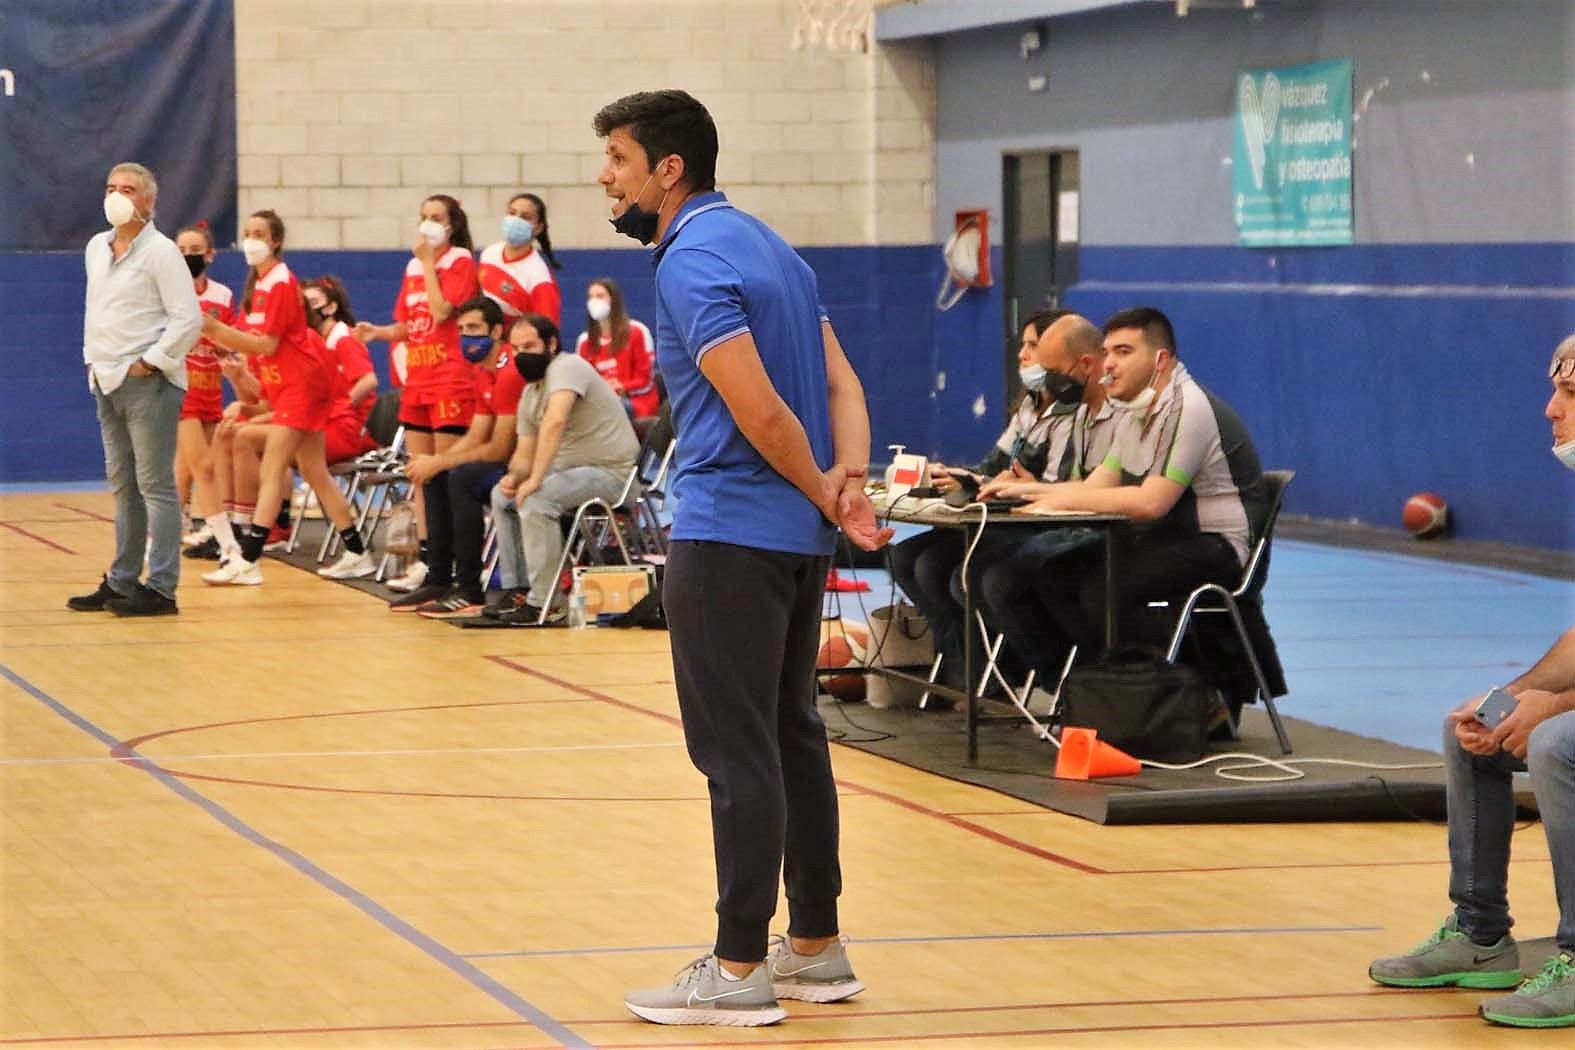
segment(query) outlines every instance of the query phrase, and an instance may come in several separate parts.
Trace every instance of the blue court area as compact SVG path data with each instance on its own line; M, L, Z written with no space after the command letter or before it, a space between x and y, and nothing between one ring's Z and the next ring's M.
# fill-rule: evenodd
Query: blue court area
M1557 636L1575 622L1575 582L1456 562L1276 539L1265 599L1267 616L1285 671L1290 693L1278 702L1284 715L1398 744L1439 751L1444 713L1466 698L1517 677L1545 653ZM828 606L840 599L843 615L856 621L889 600L891 585L888 574L865 570L856 575L872 587L868 594L828 595ZM897 539L913 533L911 527L902 527Z
M1266 598L1267 616L1280 651L1291 693L1280 704L1287 715L1406 745L1439 750L1443 712L1465 698L1512 679L1533 664L1575 619L1575 582L1456 563L1276 539Z

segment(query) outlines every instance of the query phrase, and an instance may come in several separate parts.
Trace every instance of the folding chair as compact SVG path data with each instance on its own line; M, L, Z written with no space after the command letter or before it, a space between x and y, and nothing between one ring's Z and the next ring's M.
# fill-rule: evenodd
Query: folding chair
M1263 472L1268 505L1239 583L1232 590L1213 583L1198 586L1182 604L1166 655L1167 661L1176 662L1195 616L1205 614L1228 616L1230 626L1249 664L1257 696L1264 704L1283 754L1291 754L1292 747L1263 667L1263 661L1242 618L1241 606L1261 606L1261 592L1266 582L1272 536L1283 501L1285 489L1294 478L1296 472L1276 470ZM1150 602L1150 608L1169 608L1169 602Z
M372 483L368 480L390 473L402 458L403 427L398 421L400 393L397 389L379 395L369 415L365 430L380 446L352 459L329 464L329 474L339 485L356 518L356 524L366 542L373 534L365 529L366 515L359 501L372 494L377 485L388 484L385 480ZM297 546L306 512L321 505L315 493L309 489L301 513L295 517L287 549L293 552ZM325 531L316 559L321 564L336 551L340 542L337 532L325 524Z
M570 566L583 563L603 564L607 551L614 547L623 565L634 565L630 550L631 541L642 557L666 554L666 540L650 490L660 491L659 486L664 483L675 448L671 426L658 424L649 432L618 496L612 501L596 498L582 502L568 522L565 544L553 577L555 590L543 602L537 624L545 624L552 606L552 597L562 588L565 574Z

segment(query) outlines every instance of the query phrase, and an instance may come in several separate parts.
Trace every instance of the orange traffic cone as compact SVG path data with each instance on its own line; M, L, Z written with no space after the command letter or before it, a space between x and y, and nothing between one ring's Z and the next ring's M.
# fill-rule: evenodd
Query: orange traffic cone
M1097 740L1097 730L1069 726L1062 729L1061 744L1054 775L1062 779L1085 780L1101 777L1130 776L1141 772L1141 764L1139 760L1112 746Z

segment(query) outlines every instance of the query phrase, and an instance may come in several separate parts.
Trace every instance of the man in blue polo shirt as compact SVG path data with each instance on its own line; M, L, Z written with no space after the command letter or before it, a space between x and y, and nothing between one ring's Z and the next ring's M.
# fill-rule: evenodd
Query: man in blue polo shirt
M673 984L627 994L625 1004L635 1015L662 1024L761 1025L784 1019L778 996L820 1002L842 1000L861 990L838 936L838 808L824 726L816 710L814 674L823 591L837 526L858 546L874 550L891 536L877 524L862 485L869 454L869 426L863 391L821 307L814 273L778 235L714 190L717 130L706 108L681 90L631 94L601 109L593 124L608 157L599 180L611 199L614 228L656 249L657 362L668 389L676 434L675 483L679 501L663 588L680 707L690 758L709 780L718 889L715 951L684 970ZM781 870L789 902L788 932L766 959Z

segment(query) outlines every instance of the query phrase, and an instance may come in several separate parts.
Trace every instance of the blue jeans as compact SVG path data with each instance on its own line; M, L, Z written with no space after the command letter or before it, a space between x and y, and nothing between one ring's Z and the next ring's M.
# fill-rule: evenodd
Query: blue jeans
M107 482L115 499L116 554L107 576L109 587L125 597L135 593L146 555L148 570L147 587L173 600L179 580L181 520L174 475L179 415L185 392L161 374L143 377L128 377L110 395L94 392L105 455Z
M583 465L549 472L540 487L520 508L497 487L492 489L491 502L498 546L500 585L509 589L529 585L528 602L540 609L553 599L557 586L556 572L564 547L563 519L573 515L581 503L596 497L611 502L621 494L627 473Z
M1561 950L1575 952L1575 714L1574 710L1549 718L1532 730L1525 764L1503 751L1487 757L1473 755L1459 746L1452 725L1446 722L1444 748L1447 780L1448 832L1451 873L1449 890L1460 928L1479 943L1497 940L1513 926L1507 899L1508 864L1515 813L1511 773L1528 768L1550 853L1560 917L1555 939Z

